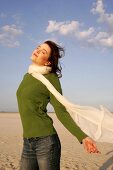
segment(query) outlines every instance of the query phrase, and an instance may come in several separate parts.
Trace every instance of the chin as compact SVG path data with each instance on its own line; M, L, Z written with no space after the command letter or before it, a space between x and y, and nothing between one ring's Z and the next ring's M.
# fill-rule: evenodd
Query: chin
M31 58L32 62L36 62L36 58L32 56Z

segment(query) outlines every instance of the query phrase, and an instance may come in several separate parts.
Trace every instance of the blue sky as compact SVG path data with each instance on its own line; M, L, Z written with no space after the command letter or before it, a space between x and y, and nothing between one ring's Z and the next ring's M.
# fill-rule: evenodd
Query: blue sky
M59 0L55 1L47 0L46 1L42 0L19 0L21 1L13 0L1 0L0 11L0 80L1 78L0 87L0 111L18 111L16 96L16 91L24 75L27 71L28 67L31 62L30 57L32 52L37 45L48 39L55 41L65 48L65 56L60 60L63 70L63 77L60 79L64 95L71 101L76 104L85 105L89 105L97 107L103 105L113 112L113 40L113 0L89 0L85 1L81 0L77 1L73 0Z

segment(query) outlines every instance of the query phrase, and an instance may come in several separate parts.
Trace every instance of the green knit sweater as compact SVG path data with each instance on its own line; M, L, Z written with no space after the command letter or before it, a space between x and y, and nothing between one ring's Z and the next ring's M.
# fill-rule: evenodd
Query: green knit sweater
M80 129L73 120L70 115L66 110L64 106L53 96L43 83L38 80L28 73L27 72L24 76L22 81L19 86L16 93L17 95L18 106L22 123L23 127L23 137L27 137L27 138L44 136L51 135L57 133L53 125L53 121L51 117L47 114L47 112L46 108L48 103L50 102L54 108L57 117L60 121L73 135L77 137L80 143L84 137L88 136L83 132ZM53 73L49 73L49 74L44 75L55 87L61 94L62 92L61 87L59 79L57 75Z

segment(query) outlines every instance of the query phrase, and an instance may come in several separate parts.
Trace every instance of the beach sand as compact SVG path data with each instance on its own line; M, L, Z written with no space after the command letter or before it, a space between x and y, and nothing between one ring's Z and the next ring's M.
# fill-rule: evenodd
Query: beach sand
M101 154L90 154L85 151L83 147L73 135L71 135L59 121L54 113L49 113L49 114L52 118L54 122L54 125L59 135L62 147L61 162L61 170L113 170L113 144L105 143L97 143L98 148L101 152ZM19 164L22 148L23 139L22 138L22 127L19 113L0 113L0 170L18 170L19 168Z

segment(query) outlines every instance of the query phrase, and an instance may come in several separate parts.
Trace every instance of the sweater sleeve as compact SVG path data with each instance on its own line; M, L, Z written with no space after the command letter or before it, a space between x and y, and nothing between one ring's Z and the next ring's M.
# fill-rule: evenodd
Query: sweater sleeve
M82 140L86 137L88 136L77 126L77 125L70 115L62 104L55 98L53 94L50 93L50 102L54 108L55 112L57 116L57 117L62 124L63 124L66 129L78 139L81 144L82 142ZM62 91L60 82L58 76L54 74L51 74L50 82L51 82L58 92L62 94Z

